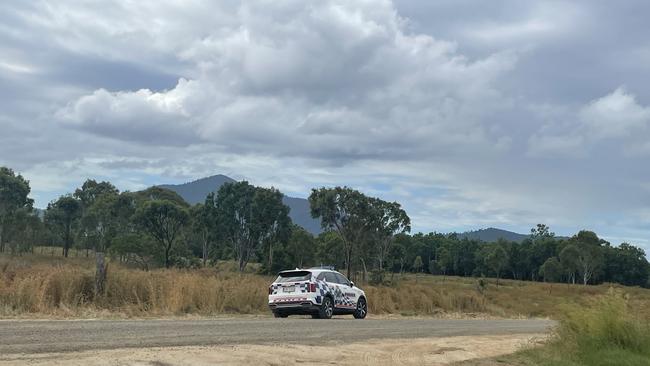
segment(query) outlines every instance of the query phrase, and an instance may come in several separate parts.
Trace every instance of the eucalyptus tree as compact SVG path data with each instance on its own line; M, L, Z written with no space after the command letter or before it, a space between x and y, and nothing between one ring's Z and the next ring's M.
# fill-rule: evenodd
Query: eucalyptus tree
M397 202L388 202L375 198L370 199L371 207L371 229L377 244L377 253L378 267L379 271L383 271L386 258L389 254L396 234L405 233L410 232L410 219L406 213Z
M569 244L562 249L559 254L560 262L564 272L567 277L567 283L575 284L576 278L576 274L578 271L578 258L580 254L579 250L575 244Z
M114 185L109 182L104 181L99 183L94 180L87 179L80 188L76 189L73 196L80 201L82 210L79 234L87 244L86 249L92 248L95 252L104 252L108 246L111 238L116 232L117 221L119 220L117 207L118 203L119 191Z
M111 183L106 181L98 182L92 179L88 179L83 183L81 187L76 189L73 195L76 198L80 200L84 209L91 207L101 196L109 195L113 196L119 194L119 190Z
M268 269L273 267L273 245L275 241L282 240L286 241L289 235L291 222L289 215L289 208L282 203L282 195L278 190L256 187L245 181L223 184L218 191L214 204L216 215L217 228L220 237L230 244L237 259L239 270L243 271L253 256L263 247L268 246Z
M201 248L201 257L203 266L205 267L212 247L216 241L215 239L218 234L216 228L215 194L211 192L208 195L204 203L193 206L189 211L191 224L190 227L193 234L197 237L200 242Z
M172 201L154 199L143 203L136 211L135 215L135 219L139 226L152 237L160 253L163 255L165 268L171 267L171 252L177 244L182 231L189 218L188 212L186 208Z
M506 267L508 263L508 254L501 242L497 242L489 248L486 255L484 259L487 266L493 271L494 271L497 277L497 287L499 286L499 282L501 275L503 271Z
M604 265L604 258L601 246L603 242L594 232L583 230L569 240L578 248L576 260L577 267L577 271L581 278L584 285L587 285L597 275Z
M15 211L6 221L5 237L9 250L12 254L18 254L33 251L33 246L44 238L43 222L32 209L26 208L22 208Z
M558 282L561 277L563 269L561 264L557 257L551 257L546 260L543 265L539 268L539 272L542 276L545 282ZM552 284L549 291L549 293L552 288Z
M91 206L84 211L85 227L95 239L94 244L95 251L102 252L106 251L112 238L116 236L119 228L120 201L118 193L110 192L101 195L95 199Z
M321 225L323 229L335 231L343 241L344 246L347 275L349 279L352 274L352 268L353 254L364 239L370 225L371 219L369 198L358 191L347 187L324 188L324 187L319 189L313 189L309 197L311 213L312 217L321 219Z
M82 205L80 200L68 195L66 196L62 196L48 205L45 215L45 221L48 226L60 235L63 240L63 256L67 258L74 237L73 232L77 226L82 213Z
M316 249L316 243L313 235L300 226L294 224L291 228L291 233L286 248L287 255L289 258L292 267L302 268L307 263L313 264L314 256Z
M33 200L28 197L30 190L29 181L25 180L20 174L16 175L12 169L5 167L0 167L0 252L4 251L5 242L4 233L6 229L7 222L12 215L18 210L23 209L27 209L31 211Z

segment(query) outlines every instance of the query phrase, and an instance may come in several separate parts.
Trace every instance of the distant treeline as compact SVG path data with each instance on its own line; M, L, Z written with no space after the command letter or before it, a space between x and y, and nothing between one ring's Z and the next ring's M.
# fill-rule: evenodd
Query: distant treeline
M346 270L348 275L379 283L387 281L389 275L406 271L446 275L506 278L522 280L592 284L610 282L638 286L649 286L650 266L642 249L626 243L614 247L591 231L582 231L568 239L559 239L542 223L531 230L531 237L520 243L501 240L489 243L438 233L410 235L410 219L398 203L370 197L347 187L313 189L309 199L313 218L319 218L325 231L316 237L290 221L288 207L282 203L282 193L276 189L256 187L246 182L226 183L214 194L208 195L204 203L190 206L175 192L157 187L137 192L121 192L111 183L88 180L71 194L62 196L49 204L42 218L32 207L29 182L9 168L0 167L0 251L18 255L32 252L35 246L60 246L62 255L67 257L70 248L107 253L116 260L145 269L155 266L190 268L210 265L218 260L235 260L242 272L251 261L261 263L263 272L272 273L282 269L319 265L332 265Z

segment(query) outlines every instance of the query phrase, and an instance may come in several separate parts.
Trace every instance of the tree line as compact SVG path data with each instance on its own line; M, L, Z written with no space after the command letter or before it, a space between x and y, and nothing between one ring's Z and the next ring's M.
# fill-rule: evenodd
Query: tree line
M244 271L250 262L261 263L261 271L272 273L287 268L327 265L343 268L349 277L381 283L398 273L423 272L446 276L486 276L522 280L590 284L614 282L626 285L649 286L650 266L642 249L627 243L613 246L590 231L581 231L570 238L558 238L543 223L532 229L530 237L519 243L502 240L492 243L462 238L458 234L427 233L411 234L410 219L399 203L381 200L347 187L313 189L309 198L312 217L320 219L324 231L316 237L290 221L288 207L282 203L282 193L276 189L257 187L245 181L225 184L207 196L204 203L190 206L175 192L156 186L137 192L121 192L111 183L88 180L73 192L52 201L42 215L34 210L28 180L7 167L0 167L0 252L19 254L33 251L35 246L60 246L62 255L67 257L71 248L92 253L107 253L117 260L146 269L153 266L194 267L208 266L219 260L235 260L240 271Z

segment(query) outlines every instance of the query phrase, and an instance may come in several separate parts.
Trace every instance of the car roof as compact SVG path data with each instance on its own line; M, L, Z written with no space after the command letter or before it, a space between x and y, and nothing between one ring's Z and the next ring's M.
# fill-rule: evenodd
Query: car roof
M286 270L279 272L279 274L284 273L290 272L305 271L311 272L313 274L317 276L321 273L326 272L340 273L338 271L326 268L297 268L290 270Z

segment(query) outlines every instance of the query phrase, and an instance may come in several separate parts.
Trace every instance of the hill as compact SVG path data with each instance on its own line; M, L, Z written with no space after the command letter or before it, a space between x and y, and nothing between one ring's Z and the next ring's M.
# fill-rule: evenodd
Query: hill
M521 234L505 230L490 227L490 228L476 230L463 233L457 234L460 239L464 238L484 241L485 242L494 242L502 238L506 240L511 241L520 242L529 237L530 235Z
M186 201L192 205L199 203L203 203L207 195L212 192L216 192L223 184L237 181L224 175L215 175L209 177L203 178L190 182L176 185L170 184L159 185L159 187L171 190L177 193ZM308 199L284 196L283 201L290 209L289 215L294 223L302 227L314 235L318 235L322 230L320 226L320 221L311 217L310 208Z
M159 187L171 190L178 194L191 205L204 202L207 195L211 192L216 192L223 184L236 182L236 180L224 175L214 175L183 184L167 184L159 185ZM284 196L283 201L290 209L290 217L294 223L304 228L312 234L317 235L322 232L320 225L320 221L316 220L311 217L309 203L307 199L294 197ZM529 235L517 233L496 228L486 228L457 234L459 238L465 238L479 240L486 242L493 242L501 238L511 241L520 242L529 237Z
M199 203L203 203L210 192L216 192L223 184L237 182L233 179L224 175L214 175L214 176L202 178L191 182L176 185L170 184L159 185L159 187L171 190L177 193L186 201L192 205Z

